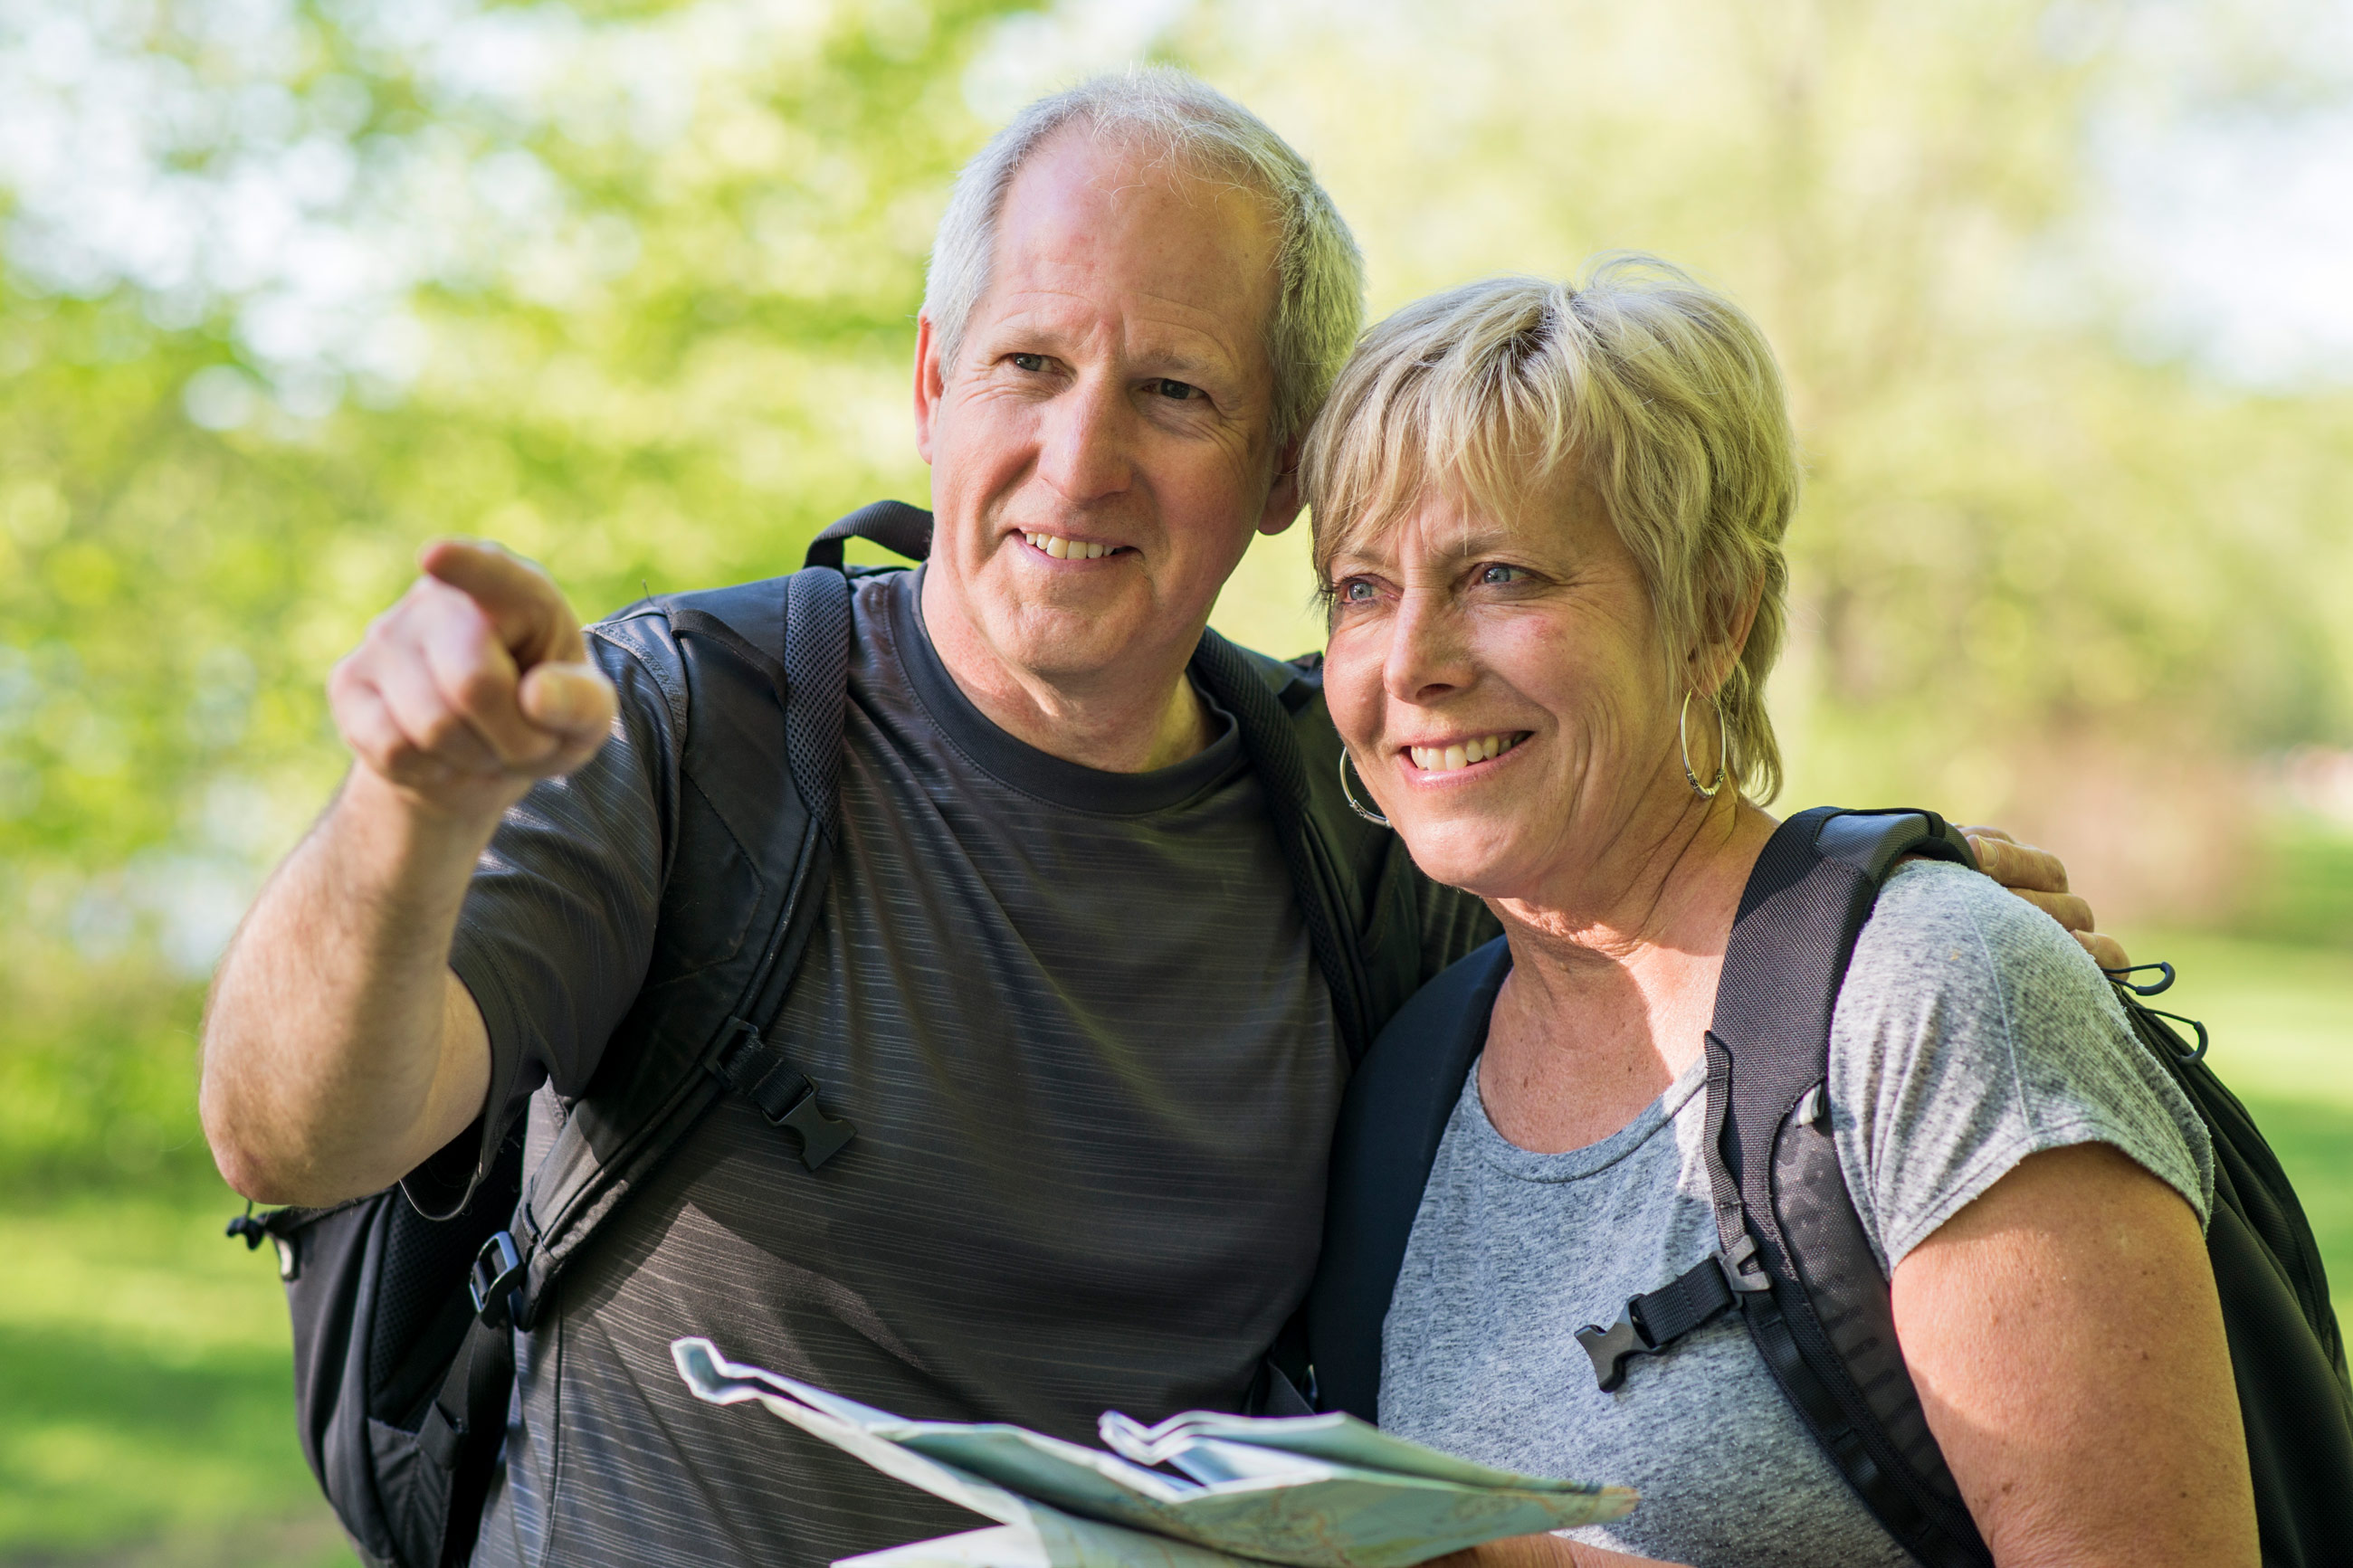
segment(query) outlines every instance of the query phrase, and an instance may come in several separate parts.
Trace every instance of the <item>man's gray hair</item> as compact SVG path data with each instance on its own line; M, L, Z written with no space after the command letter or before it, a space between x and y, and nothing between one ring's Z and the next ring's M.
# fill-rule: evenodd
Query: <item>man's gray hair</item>
M1033 153L1062 127L1080 122L1205 176L1238 180L1264 197L1280 226L1279 299L1265 340L1274 374L1273 438L1279 451L1303 431L1324 402L1364 324L1364 273L1355 237L1303 158L1256 115L1188 74L1163 67L1103 75L1027 106L963 168L934 239L923 306L940 342L943 362L955 359L972 312L987 290L997 225L1007 190Z

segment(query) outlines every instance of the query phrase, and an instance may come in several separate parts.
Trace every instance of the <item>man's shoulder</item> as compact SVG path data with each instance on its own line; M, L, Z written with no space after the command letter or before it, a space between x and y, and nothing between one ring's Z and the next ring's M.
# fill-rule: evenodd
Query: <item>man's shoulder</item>
M1283 660L1224 638L1214 631L1207 631L1204 639L1215 638L1234 655L1244 668L1267 688L1294 719L1312 711L1317 717L1313 721L1328 730L1329 721L1322 716L1323 656L1319 650Z
M649 685L659 690L677 724L685 724L688 708L687 654L680 640L681 632L691 637L697 621L716 622L770 664L782 661L788 574L691 590L647 595L586 627L590 653L622 686L625 702L632 689ZM905 573L902 568L852 568L854 623L881 611L881 596Z

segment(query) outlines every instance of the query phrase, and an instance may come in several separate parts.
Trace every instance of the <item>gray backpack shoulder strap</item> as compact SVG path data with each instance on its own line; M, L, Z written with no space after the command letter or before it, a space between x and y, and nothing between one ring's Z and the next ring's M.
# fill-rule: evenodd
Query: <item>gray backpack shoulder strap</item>
M852 1140L854 1126L827 1110L819 1089L763 1031L773 1026L821 911L836 844L852 612L842 542L865 537L919 560L929 551L930 514L898 501L876 501L828 526L808 547L803 569L787 577L670 599L662 604L685 670L689 706L679 863L692 879L665 901L664 924L686 936L662 953L624 1028L631 1047L618 1082L597 1086L571 1109L548 1155L530 1176L512 1232L491 1238L475 1269L477 1305L489 1321L506 1314L525 1329L553 1278L725 1093L741 1093L775 1126L797 1138L804 1164L814 1174Z
M825 1112L814 1087L760 1031L789 984L820 910L835 837L849 624L849 584L839 571L815 567L778 581L674 601L665 606L683 657L691 714L682 771L690 784L674 880L692 879L682 900L697 916L688 952L661 956L621 1033L630 1037L615 1073L570 1107L549 1152L529 1177L512 1230L491 1238L476 1268L476 1293L487 1319L508 1317L527 1330L552 1280L726 1092L745 1093L772 1122L798 1133L811 1170L835 1154L853 1130ZM754 601L765 597L780 611L781 660L765 653Z

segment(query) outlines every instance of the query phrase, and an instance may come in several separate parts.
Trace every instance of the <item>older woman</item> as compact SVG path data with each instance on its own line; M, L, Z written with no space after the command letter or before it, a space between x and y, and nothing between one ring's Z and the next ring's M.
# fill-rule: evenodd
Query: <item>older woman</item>
M1625 1521L1578 1533L1591 1544L1701 1564L1911 1563L1812 1437L1734 1314L1720 1315L1603 1391L1573 1333L1702 1264L1719 1243L1705 1162L1704 1044L1742 889L1769 837L1780 761L1762 694L1785 629L1783 537L1798 491L1792 437L1769 348L1738 309L1661 262L1613 260L1579 288L1507 278L1416 303L1375 330L1342 379L1303 465L1332 613L1325 691L1361 784L1430 875L1479 894L1504 924L1509 962L1422 1193L1382 1331L1378 1415L1399 1434L1511 1468L1632 1483L1645 1500ZM2051 919L1957 865L1921 862L1896 870L1861 934L1831 1023L1827 1090L1839 1167L1891 1287L1894 1327L1930 1427L1981 1538L1999 1564L2253 1564L2254 1510L2221 1318L2200 1233L2213 1183L2203 1124L2132 1036L2098 968Z

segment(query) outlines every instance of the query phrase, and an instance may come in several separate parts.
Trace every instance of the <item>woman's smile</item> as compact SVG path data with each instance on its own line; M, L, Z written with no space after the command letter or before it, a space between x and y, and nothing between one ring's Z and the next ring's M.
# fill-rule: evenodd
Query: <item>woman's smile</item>
M1438 775L1487 774L1493 771L1487 764L1497 763L1533 733L1524 729L1469 733L1408 743L1398 750L1408 764L1404 770L1408 774Z

